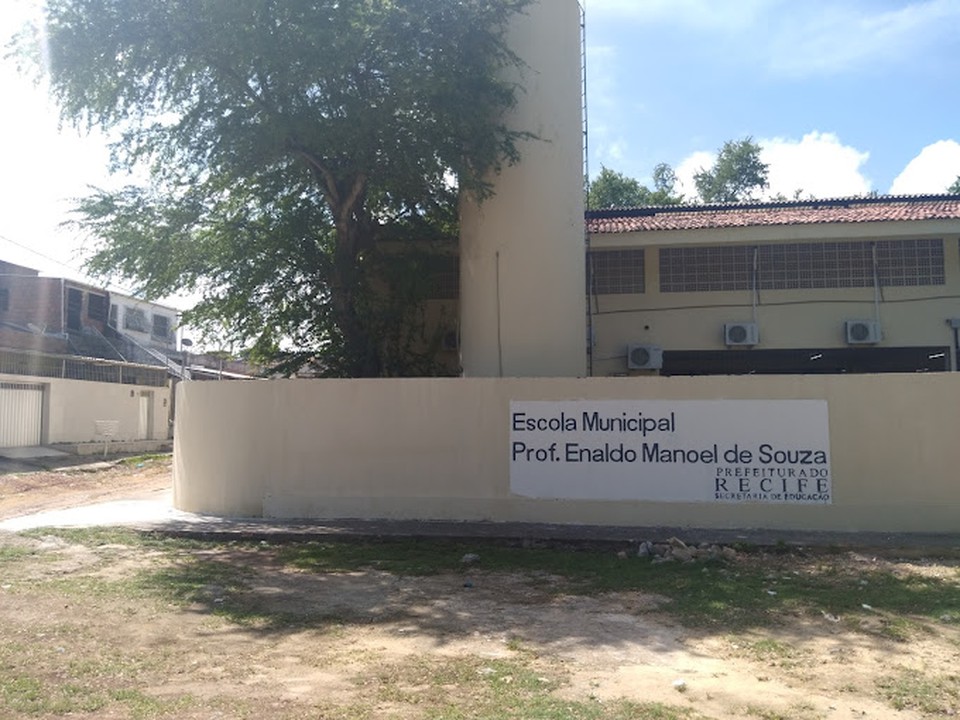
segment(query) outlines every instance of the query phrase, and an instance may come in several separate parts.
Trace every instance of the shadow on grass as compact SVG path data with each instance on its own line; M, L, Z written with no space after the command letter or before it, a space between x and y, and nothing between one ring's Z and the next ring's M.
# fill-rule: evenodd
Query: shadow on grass
M644 558L618 555L615 548L521 546L487 541L397 540L330 543L202 542L114 529L44 530L23 535L43 540L57 552L74 553L80 544L95 551L78 553L94 560L62 578L46 575L30 589L81 598L100 592L96 607L108 607L124 592L128 600L175 605L174 621L185 621L184 612L207 616L223 617L215 630L249 641L378 625L377 644L389 634L403 651L364 674L363 692L377 702L432 708L434 717L529 717L571 720L676 720L701 716L683 707L559 699L554 690L564 682L563 661L552 661L570 651L588 650L587 659L608 653L618 663L661 666L675 654L697 655L697 638L718 637L775 628L780 631L737 639L730 652L759 663L799 665L812 659L800 641L831 637L830 652L858 647L879 649L888 670L874 690L894 706L932 711L955 707L958 690L954 676L914 673L896 660L917 651L912 643L890 643L891 639L912 639L929 629L941 631L960 645L960 585L956 565L921 568L844 553L742 548L735 561L656 565ZM0 697L40 715L38 697L60 698L28 679L5 688L0 677ZM175 715L167 706L157 709L132 694L109 695L99 690L71 702L83 711L87 700L141 707L144 717ZM371 705L366 701L329 715L331 719L364 717ZM471 705L446 704L451 683L465 686ZM475 638L502 655L463 654L464 642ZM10 568L31 567L33 557L10 555ZM451 651L428 656L424 648L446 646ZM857 653L838 653L837 662L853 661ZM464 563L467 554L479 556L477 563Z
M670 640L658 637L641 618L653 610L667 615L696 635L774 627L791 618L807 618L825 634L834 634L842 617L845 629L861 631L863 642L908 638L913 623L947 625L960 622L960 585L957 574L936 577L904 572L891 565L848 562L842 555L744 554L734 563L651 564L650 560L591 550L513 547L487 542L450 542L439 540L393 540L378 542L207 545L204 551L184 551L169 566L143 570L138 581L146 591L200 612L210 612L265 633L344 624L407 622L441 642L472 633L514 634L534 641L610 644L641 640L650 649L671 647ZM462 560L469 552L480 557L478 565L465 565ZM624 622L624 614L637 622Z

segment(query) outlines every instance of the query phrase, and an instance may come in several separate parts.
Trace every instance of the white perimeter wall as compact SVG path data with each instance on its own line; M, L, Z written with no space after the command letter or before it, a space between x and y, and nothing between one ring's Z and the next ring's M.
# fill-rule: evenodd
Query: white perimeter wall
M305 380L269 381L254 383L181 383L178 388L175 454L175 504L179 509L213 514L297 518L383 518L524 521L647 526L949 532L960 531L960 450L960 374L927 375L544 379ZM832 471L832 505L786 505L530 499L511 495L509 472L510 400L617 400L820 399L828 400Z
M117 435L111 440L128 441L141 439L160 440L167 439L169 432L171 391L169 386L145 386L65 379L0 374L0 382L43 386L44 393L42 443L47 444L104 441L104 437L96 434L96 420L118 421ZM148 438L140 437L140 398L142 393L152 393L152 426Z

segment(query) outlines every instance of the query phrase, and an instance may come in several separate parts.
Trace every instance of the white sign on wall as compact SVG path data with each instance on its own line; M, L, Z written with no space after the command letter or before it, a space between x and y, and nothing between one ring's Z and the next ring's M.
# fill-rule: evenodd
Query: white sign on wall
M638 500L662 502L690 502L831 504L831 485L828 409L826 400L610 401L572 400L568 401L512 401L510 405L510 477L512 493L526 497L593 500Z

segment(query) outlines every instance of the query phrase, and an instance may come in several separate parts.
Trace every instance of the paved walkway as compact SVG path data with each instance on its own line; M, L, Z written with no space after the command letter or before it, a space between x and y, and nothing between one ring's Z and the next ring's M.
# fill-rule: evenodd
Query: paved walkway
M921 534L816 532L800 531L695 529L670 527L624 527L517 523L381 520L294 520L263 518L228 518L177 511L172 505L172 493L168 491L155 499L113 501L22 516L0 521L0 531L16 532L45 527L78 527L119 526L180 536L229 539L307 540L398 537L421 538L483 539L569 543L627 544L647 540L657 541L677 537L688 543L748 544L763 546L775 546L783 543L794 546L862 548L873 547L900 548L933 553L960 553L960 534Z

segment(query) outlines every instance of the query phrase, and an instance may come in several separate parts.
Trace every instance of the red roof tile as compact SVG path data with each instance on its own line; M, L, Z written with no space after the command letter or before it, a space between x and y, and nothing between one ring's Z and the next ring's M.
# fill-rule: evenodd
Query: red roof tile
M594 234L706 229L739 227L836 223L852 223L960 219L960 196L953 195L838 199L798 202L731 205L692 205L656 208L639 208L592 211L587 212L587 230Z

